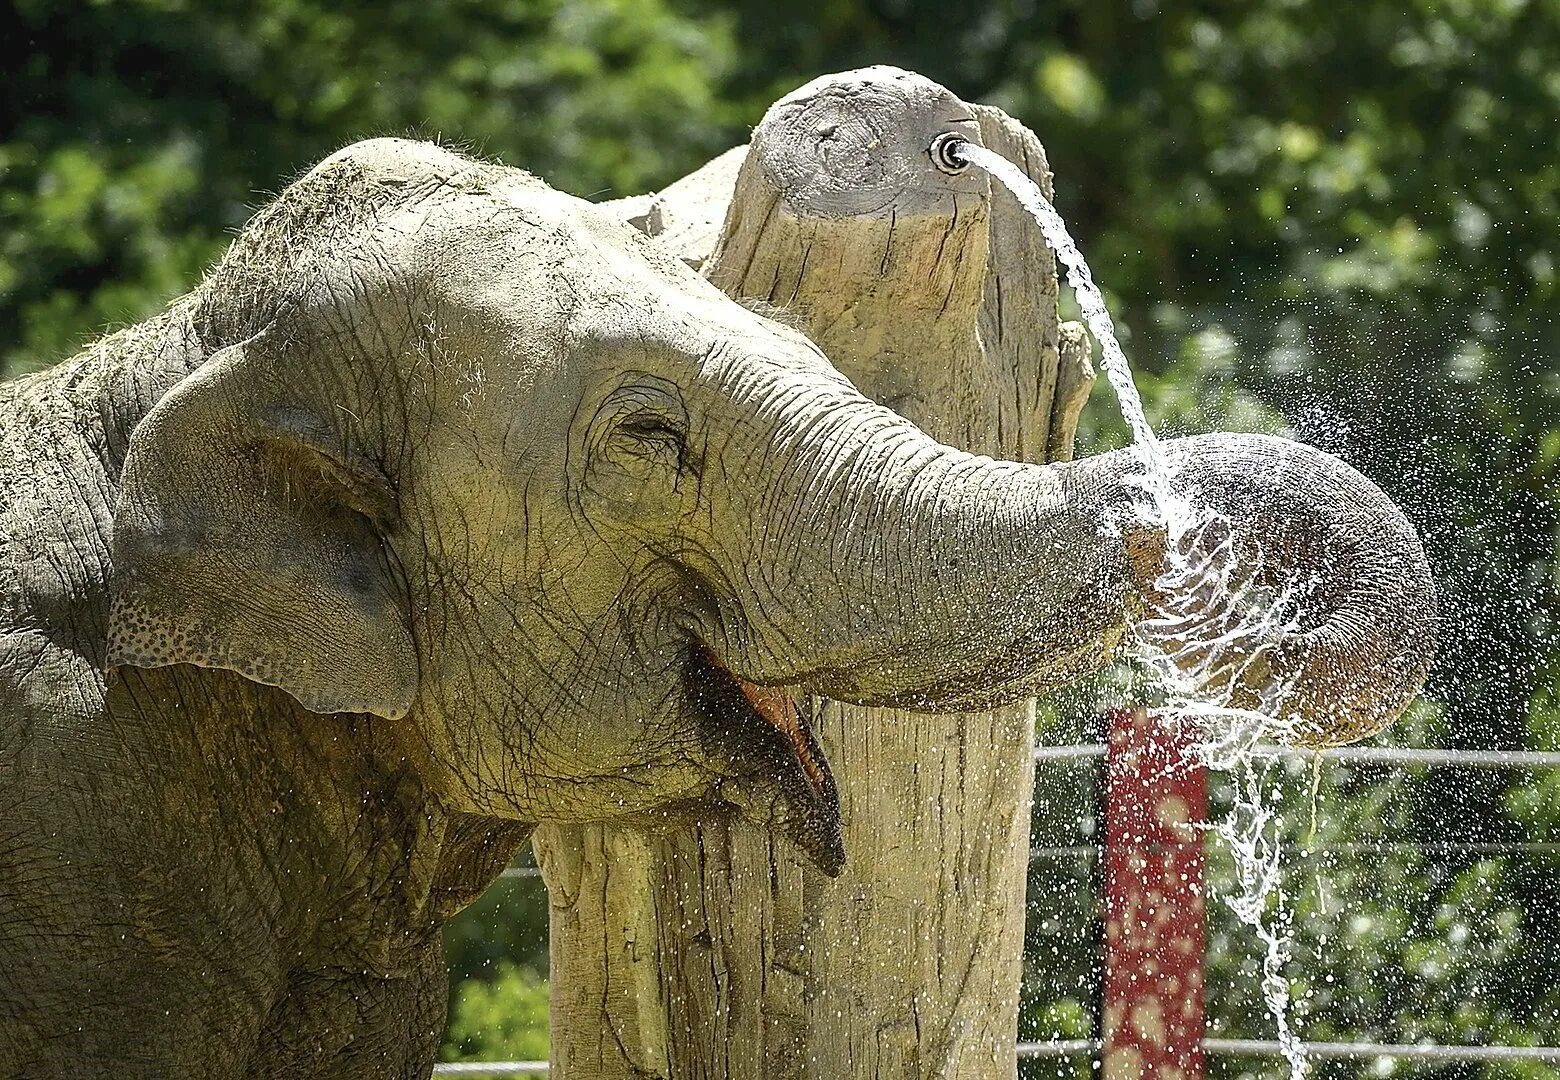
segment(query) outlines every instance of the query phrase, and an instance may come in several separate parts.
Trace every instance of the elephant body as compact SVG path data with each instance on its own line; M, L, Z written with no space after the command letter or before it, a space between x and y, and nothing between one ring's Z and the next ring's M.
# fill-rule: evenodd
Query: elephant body
M107 337L58 367L0 387L0 1077L425 1077L442 1035L447 990L440 927L495 880L543 817L586 821L652 806L670 813L733 773L732 731L694 732L700 701L658 720L657 701L581 706L600 722L573 776L523 746L516 759L563 777L552 791L485 777L484 745L409 747L398 722L408 708L381 703L408 658L352 639L354 607L347 602L311 671L285 677L213 655L214 636L240 638L271 611L241 609L279 574L302 621L321 618L336 588L361 586L362 569L330 565L340 552L311 546L301 566L251 565L211 596L209 557L255 543L275 517L312 500L248 484L265 466L249 446L226 463L242 470L229 483L248 499L223 508L200 507L170 541L176 566L150 570L151 588L179 588L145 616L123 612L138 585L115 562L146 564L127 519L124 490L133 434L172 391L300 306L339 307L338 285L364 305L432 302L399 279L361 286L337 267L311 279L326 295L305 296L288 279L338 254L399 259L390 280L419 258L438 258L451 229L469 227L469 206L524 217L532 202L561 199L518 170L496 169L428 145L377 139L337 154L260 216L203 285L151 320ZM299 346L279 381L309 382L318 347L335 354L342 335L416 333L372 311L309 324L333 340ZM579 402L571 394L532 414L503 438L551 437L560 456ZM528 256L566 259L573 206L529 225ZM155 472L218 488L194 441L156 460ZM573 686L535 677L493 711L520 706L540 723L564 711L535 701ZM403 398L382 383L360 398L333 385L324 392L340 416ZM429 227L428 195L464 172L470 181L444 209L455 223ZM485 393L477 364L454 375L457 411ZM567 806L576 786L597 774L604 789L585 808ZM388 256L409 216L432 237ZM451 793L449 769L428 769L428 755L466 755ZM301 411L273 400L253 405L286 427ZM305 544L353 504L278 542ZM629 232L602 219L587 226L630 246ZM761 733L752 767L777 774ZM490 177L514 188L518 197L487 197ZM481 583L478 571L451 586L467 598ZM529 334L561 333L556 310ZM528 356L517 381L533 378L545 359ZM452 709L480 707L464 684ZM570 536L530 536L570 552ZM420 418L396 412L398 438ZM734 693L716 677L705 699ZM375 544L371 570L394 557ZM683 654L652 661L681 670ZM572 588L591 587L577 564ZM197 625L178 623L204 603ZM342 580L308 581L323 568ZM606 605L624 600L616 583Z
M530 833L527 824L446 812L406 767L378 760L358 716L314 716L284 693L221 671L182 666L104 674L112 523L118 478L132 428L167 390L201 361L184 307L105 341L71 363L0 389L0 582L0 1074L8 1078L116 1076L409 1077L426 1075L442 1034L446 994L440 925L492 882Z
M828 873L845 858L829 767L781 686L867 703L965 709L1050 687L1106 662L1139 595L1155 580L1163 538L1133 518L1135 458L1121 453L1061 467L996 462L945 447L855 391L808 340L737 305L637 234L524 174L420 143L375 139L332 155L260 212L202 284L152 320L105 338L63 365L0 389L0 1077L383 1077L428 1075L442 1029L445 989L439 927L493 881L539 821L678 821L693 813L740 813L786 831ZM1350 714L1356 734L1395 715L1423 678L1434 599L1414 532L1372 485L1332 458L1277 440L1223 438L1169 444L1187 482L1335 581L1295 652L1268 660L1326 691L1295 700L1326 736L1329 711Z

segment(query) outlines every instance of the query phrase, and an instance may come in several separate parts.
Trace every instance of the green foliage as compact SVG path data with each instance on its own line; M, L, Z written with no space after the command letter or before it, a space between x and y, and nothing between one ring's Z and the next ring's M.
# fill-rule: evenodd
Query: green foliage
M507 959L540 970L546 969L548 912L546 890L539 877L500 880L448 925L445 936L451 963L452 982L468 978L493 978L498 964Z
M740 140L741 132L719 94L719 80L736 61L729 19L720 14L684 15L668 0L454 0L450 3L175 0L99 0L90 4L20 0L5 21L12 37L31 44L0 85L0 377L47 363L110 325L138 320L190 285L264 194L347 141L374 134L415 134L448 139L539 172L557 186L583 195L615 197L659 185Z
M547 1055L547 940L548 908L545 888L539 877L503 878L445 928L445 942L450 971L449 1023L443 1055L445 1060L545 1059Z
M545 1060L548 1056L548 987L546 979L530 968L506 960L499 962L494 980L473 979L460 983L451 1011L441 1058L450 1061Z

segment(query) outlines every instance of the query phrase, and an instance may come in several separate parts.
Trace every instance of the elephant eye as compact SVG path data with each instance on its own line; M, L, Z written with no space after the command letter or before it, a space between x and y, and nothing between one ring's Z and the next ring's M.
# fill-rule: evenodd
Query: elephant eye
M686 455L686 436L666 420L652 414L626 419L617 426L611 437L614 450L680 470L684 466Z
M648 470L667 470L673 473L698 472L698 463L690 452L687 412L680 393L672 384L646 376L641 376L633 382L619 387L606 397L597 411L594 424L597 433L593 441L617 467L648 478Z
M691 434L689 415L678 388L670 383L641 373L606 396L595 409L585 434L584 468L580 476L580 500L586 514L600 522L632 522L639 528L669 527L690 508L689 497L697 487L703 464Z
M671 447L681 454L685 447L685 438L683 433L673 427L669 422L657 417L634 417L626 421L618 428L618 435L649 450L664 447Z

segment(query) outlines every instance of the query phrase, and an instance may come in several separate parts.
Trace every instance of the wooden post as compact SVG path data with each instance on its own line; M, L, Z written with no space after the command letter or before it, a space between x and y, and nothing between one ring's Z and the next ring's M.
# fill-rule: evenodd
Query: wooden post
M1114 709L1109 718L1104 856L1106 915L1103 1029L1103 1072L1107 1080L1199 1080L1203 1075L1205 921L1203 885L1203 833L1197 826L1207 818L1207 771L1186 756L1186 735L1155 721L1142 709Z
M536 846L552 902L553 1066L561 1080L950 1077L965 1080L1014 1078L1033 764L1033 702L970 714L936 715L814 701L808 706L840 786L848 861L844 876L830 881L803 863L785 840L739 822L717 820L658 837L617 826L540 830ZM996 108L969 105L924 78L889 67L817 79L771 108L740 161L728 154L654 199L622 201L621 215L660 237L731 295L766 302L800 325L862 391L899 411L942 440L976 451L1029 460L1069 457L1077 416L1093 380L1085 335L1058 327L1053 260L1023 209L976 171L942 174L926 152L936 134L952 129L1008 155L1049 190L1046 160L1035 136ZM713 253L700 250L712 200L730 199Z

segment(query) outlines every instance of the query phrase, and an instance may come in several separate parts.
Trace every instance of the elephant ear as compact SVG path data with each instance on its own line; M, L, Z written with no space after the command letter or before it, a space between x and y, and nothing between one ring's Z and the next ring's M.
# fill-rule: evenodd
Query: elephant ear
M108 666L158 667L182 663L231 670L253 681L281 688L315 713L366 712L394 719L406 714L416 691L417 667L405 586L395 571L384 536L394 515L394 492L384 474L344 444L347 440L315 409L288 398L288 381L316 383L299 365L281 363L284 350L268 332L217 353L165 397L133 431L114 516Z

